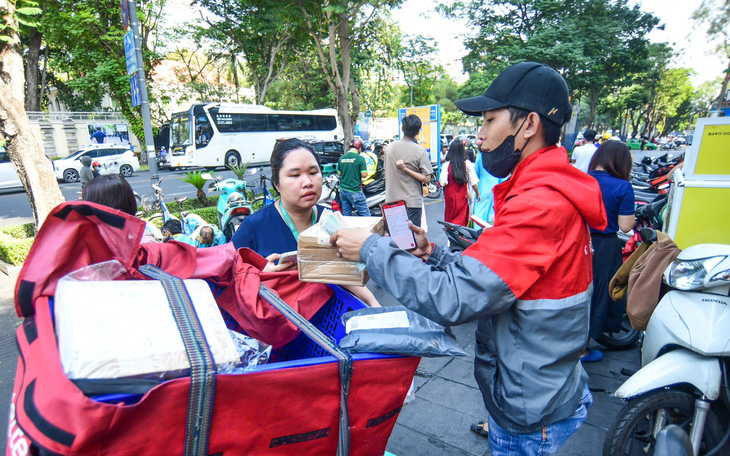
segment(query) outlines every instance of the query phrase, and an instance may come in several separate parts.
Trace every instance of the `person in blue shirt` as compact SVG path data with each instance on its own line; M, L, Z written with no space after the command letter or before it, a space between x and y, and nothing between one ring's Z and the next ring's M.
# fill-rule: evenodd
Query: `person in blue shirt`
M230 240L236 249L248 247L269 260L268 270L281 271L297 267L292 263L277 264L274 268L272 264L284 253L297 250L299 234L319 221L325 207L317 204L322 192L323 178L317 153L309 144L295 137L278 143L273 150L270 162L271 172L271 181L281 197L273 204L267 205L245 218ZM367 304L371 306L379 306L373 294L365 287L345 287Z
M609 295L609 285L610 281L622 264L622 247L616 233L620 229L624 232L630 231L635 224L633 187L630 182L630 175L632 167L632 159L627 145L619 141L605 141L596 151L589 165L589 174L597 180L600 186L608 223L607 228L601 232L591 228L591 240L594 251L593 260L593 293L591 303L591 316L589 334L590 338L599 338L604 331L619 332L626 302L614 302ZM604 355L598 350L589 351L585 349L582 362L600 361Z
M498 178L493 176L486 171L482 165L481 153L476 157L475 168L476 174L479 180L478 185L480 199L474 203L474 215L493 225L495 216L494 209L494 198L492 189L496 185L506 180L506 178Z
M94 140L99 144L103 144L105 140L106 134L102 131L102 127L96 127L96 131L91 135L93 140Z

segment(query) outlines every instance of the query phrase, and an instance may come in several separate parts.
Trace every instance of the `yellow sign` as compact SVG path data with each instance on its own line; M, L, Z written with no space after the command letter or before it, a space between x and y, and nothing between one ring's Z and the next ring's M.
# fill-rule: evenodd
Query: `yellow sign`
M699 244L709 243L730 244L730 232L727 228L730 224L730 212L726 208L730 207L730 188L712 188L684 187L683 195L674 242L682 249Z
M705 125L700 144L700 147L694 172L695 175L725 175L730 176L730 124L722 125Z
M406 115L414 114L421 119L422 125L422 132L418 135L417 140L419 144L428 150L431 149L430 119L431 114L429 106L406 108Z
M418 143L426 149L429 155L431 162L438 162L440 155L440 105L423 106L404 108L399 108L399 122L405 117L412 114L417 116L422 121L422 127L417 139Z

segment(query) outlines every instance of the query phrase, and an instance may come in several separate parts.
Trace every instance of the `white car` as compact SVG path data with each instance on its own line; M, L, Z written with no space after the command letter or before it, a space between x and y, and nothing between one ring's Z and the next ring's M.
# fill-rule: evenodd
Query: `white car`
M24 190L23 184L17 174L13 165L10 161L7 152L4 148L0 147L0 190ZM47 163L50 168L53 169L50 158Z
M57 179L66 182L79 182L79 173L83 165L80 160L82 156L87 156L91 158L92 162L97 162L101 165L99 169L100 174L112 174L117 173L126 178L132 176L134 172L140 169L138 158L128 147L123 146L103 145L90 146L73 153L63 159L55 160L54 163L55 175Z

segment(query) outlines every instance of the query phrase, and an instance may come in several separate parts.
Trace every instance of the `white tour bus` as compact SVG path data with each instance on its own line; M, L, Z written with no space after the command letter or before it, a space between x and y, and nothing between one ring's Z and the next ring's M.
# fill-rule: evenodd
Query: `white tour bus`
M342 129L335 109L326 109L307 111L276 111L264 106L221 103L196 103L185 107L182 107L173 112L170 127L170 145L168 158L171 168L196 166L207 167L237 166L244 163L255 164L268 164L276 139L296 137L309 140L335 140L343 138Z

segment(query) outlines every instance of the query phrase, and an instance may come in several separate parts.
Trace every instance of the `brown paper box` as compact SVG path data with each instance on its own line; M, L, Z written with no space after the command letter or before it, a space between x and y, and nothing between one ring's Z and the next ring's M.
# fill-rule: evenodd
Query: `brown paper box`
M346 260L337 256L336 248L327 243L321 244L318 238L321 231L317 224L300 233L298 243L298 259L299 277L301 281L343 285L363 286L368 281L369 277L365 268L361 271L357 268L357 263ZM350 228L362 228L374 233L383 234L384 225L381 217L343 217Z

